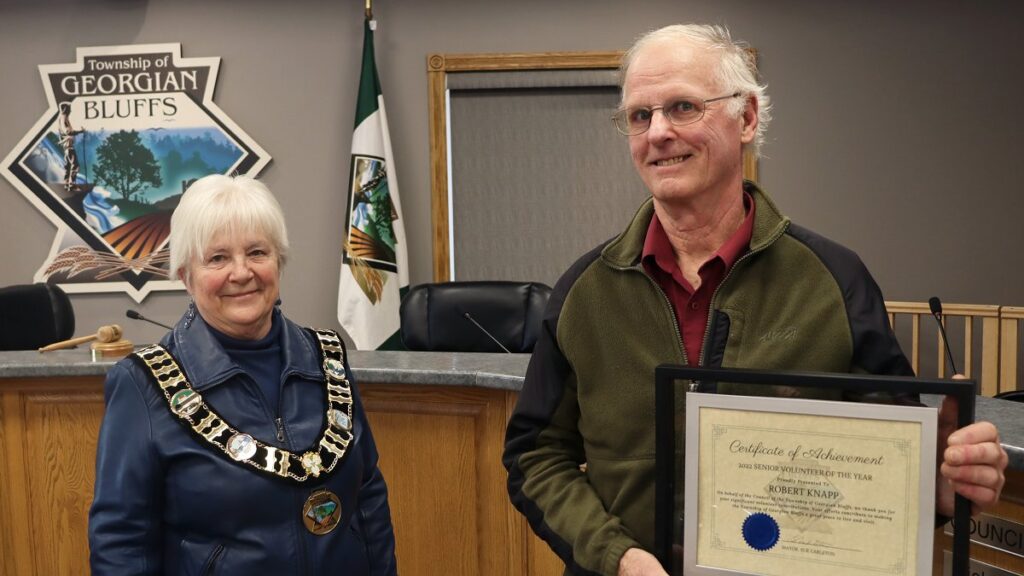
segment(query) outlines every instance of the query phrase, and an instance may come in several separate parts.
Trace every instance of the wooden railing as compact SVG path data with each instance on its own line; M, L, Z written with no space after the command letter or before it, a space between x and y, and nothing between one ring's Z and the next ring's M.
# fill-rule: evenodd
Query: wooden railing
M1001 308L1000 315L1000 367L999 371L1000 377L1000 393L1023 388L1020 384L1017 367L1020 360L1020 337L1021 321L1024 320L1024 307L1012 307L1006 306Z
M943 325L949 337L951 349L959 372L978 381L981 395L992 396L1004 392L1024 388L1018 381L1018 364L1020 357L1020 324L1024 317L1024 307L989 305L943 304ZM922 376L943 378L949 376L944 345L940 334L927 303L907 302L885 302L890 323L900 340L916 374ZM933 345L934 353L927 349Z

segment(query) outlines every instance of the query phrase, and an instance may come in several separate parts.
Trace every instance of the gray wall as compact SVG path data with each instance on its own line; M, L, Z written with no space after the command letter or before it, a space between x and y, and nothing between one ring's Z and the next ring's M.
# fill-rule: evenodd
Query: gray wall
M948 302L1024 305L1018 249L1022 239L1019 135L1024 123L1017 109L1024 71L1024 52L1016 41L1024 15L1024 3L1017 0L862 2L704 0L628 2L605 0L540 1L377 0L377 53L388 110L410 246L411 280L417 283L431 280L430 205L425 55L434 52L522 52L623 49L641 31L679 20L723 22L756 47L776 106L760 178L784 211L802 223L859 251L890 300L925 300L935 293ZM223 57L215 102L275 158L262 177L282 199L295 251L282 283L285 312L301 323L335 327L338 253L361 42L362 1L270 0L0 0L0 156L5 156L47 108L36 65L74 61L76 46L182 42L184 57ZM4 243L0 285L28 282L47 254L55 229L7 181L0 181L0 238ZM122 311L135 304L125 295L74 295L80 334L109 321L127 322ZM146 315L171 322L184 310L184 295L158 292L136 307ZM141 343L157 339L162 330L132 323L127 336Z

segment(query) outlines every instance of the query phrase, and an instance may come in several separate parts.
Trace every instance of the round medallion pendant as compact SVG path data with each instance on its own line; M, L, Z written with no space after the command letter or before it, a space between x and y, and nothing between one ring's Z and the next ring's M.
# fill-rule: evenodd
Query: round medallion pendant
M227 443L227 452L234 460L239 461L248 459L255 455L257 448L255 441L252 436L244 433L236 433L230 437Z
M327 375L338 380L345 380L345 375L344 364L336 359L329 358L324 361L324 369Z
M307 499L303 507L303 522L308 531L315 535L325 535L332 531L339 523L341 512L341 504L339 498L327 489L321 489L312 493Z
M172 410L175 414L181 417L190 416L196 412L202 403L201 395L189 388L177 391L171 398L170 402Z

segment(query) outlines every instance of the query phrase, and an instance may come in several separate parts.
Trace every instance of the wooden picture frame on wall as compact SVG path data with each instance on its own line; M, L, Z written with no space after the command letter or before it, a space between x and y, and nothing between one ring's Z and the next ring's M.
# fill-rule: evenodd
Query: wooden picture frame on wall
M574 70L618 70L623 51L604 52L493 53L489 54L430 54L427 59L431 188L433 276L435 282L451 281L451 249L452 229L450 200L452 184L449 180L449 150L450 120L448 79L451 74L478 72ZM744 155L744 178L757 181L757 162L750 153Z

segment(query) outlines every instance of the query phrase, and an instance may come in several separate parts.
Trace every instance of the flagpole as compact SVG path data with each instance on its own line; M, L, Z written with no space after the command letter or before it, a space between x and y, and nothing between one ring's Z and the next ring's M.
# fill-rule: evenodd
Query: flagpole
M374 53L372 0L364 0L366 9L364 26L363 49L351 150L351 167L347 189L347 212L341 219L346 225L341 253L338 292L338 321L359 350L374 349L403 349L400 339L400 301L408 291L408 255L394 159Z

